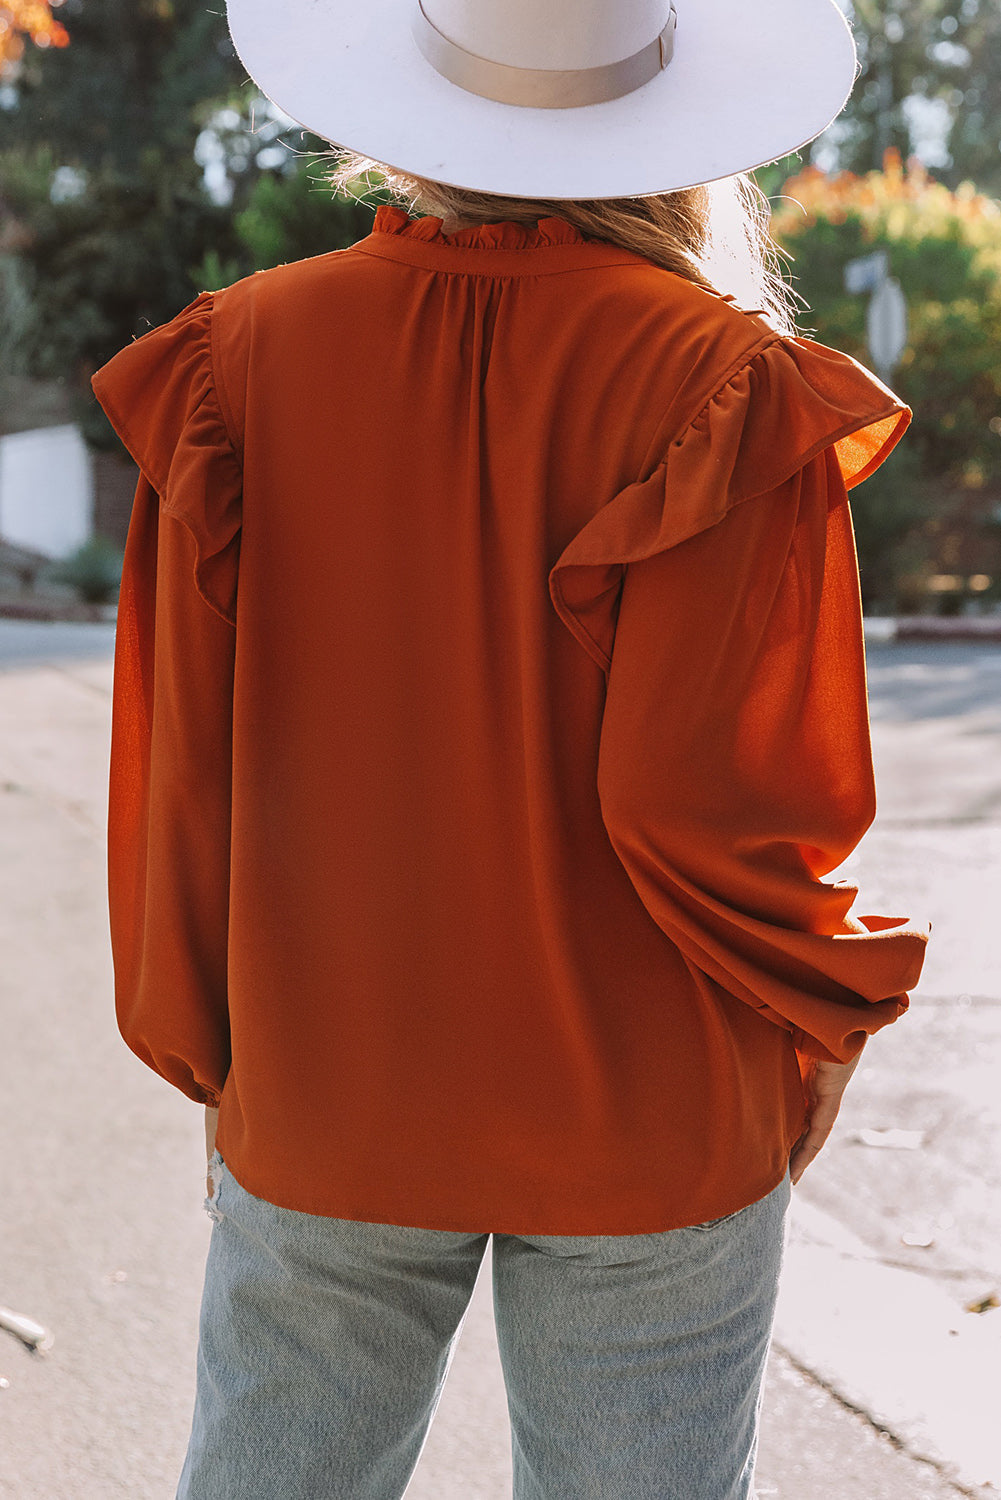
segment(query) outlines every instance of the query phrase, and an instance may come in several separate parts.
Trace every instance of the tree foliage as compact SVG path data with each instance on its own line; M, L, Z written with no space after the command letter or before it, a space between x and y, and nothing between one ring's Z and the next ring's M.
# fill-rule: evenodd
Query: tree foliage
M331 247L332 223L336 223L339 244L350 244L370 232L373 215L372 204L362 199L355 204L333 203L333 192L324 180L322 160L308 154L297 157L290 171L263 174L255 184L246 206L235 218L237 238L256 267L267 268L306 256L326 253Z
M17 75L17 106L4 112L4 141L15 144L45 143L60 165L97 172L109 168L132 174L149 167L149 152L193 175L193 142L211 102L237 93L244 76L233 51L223 17L197 0L66 0L61 10L72 44L58 52L26 54Z
M39 48L64 47L69 44L69 35L66 29L52 14L53 5L60 5L63 0L0 0L0 78L11 71L24 55L26 39Z
M981 189L1001 196L1001 9L996 0L850 0L862 72L847 109L825 141L825 151L835 144L840 166L857 171L878 169L886 149L896 149L904 159L917 154L940 173L947 185L956 188L965 178L975 181Z
M18 71L15 106L0 113L0 257L5 247L16 256L18 274L0 277L0 299L5 287L29 294L30 316L21 329L17 362L39 377L68 376L78 392L81 421L92 442L113 444L111 431L89 393L89 374L133 337L173 316L199 293L279 260L336 248L367 232L372 214L305 191L303 146L323 145L296 137L296 152L278 144L285 122L275 120L235 59L222 14L205 8L201 0L64 0L73 45L57 54L26 55Z
M30 237L20 257L28 272L32 316L24 334L29 371L43 378L71 377L82 398L87 435L99 439L106 430L88 396L89 375L129 339L167 320L192 299L196 292L194 272L210 244L224 253L238 249L232 222L225 209L210 202L196 181L161 176L153 162L147 178L106 167L89 179L87 190L53 201L50 187L57 169L51 152L42 150L4 159L4 193L8 203L30 226Z
M851 259L883 249L909 303L909 343L894 381L916 414L907 443L858 493L855 509L865 583L877 598L900 591L904 577L930 573L997 576L997 543L992 518L1001 496L1001 205L966 186L954 191L934 180L917 162L904 169L897 154L889 152L883 172L826 174L811 166L789 181L773 221L773 235L791 255L795 284L811 309L810 319L822 339L867 363L866 300L845 291L844 266Z

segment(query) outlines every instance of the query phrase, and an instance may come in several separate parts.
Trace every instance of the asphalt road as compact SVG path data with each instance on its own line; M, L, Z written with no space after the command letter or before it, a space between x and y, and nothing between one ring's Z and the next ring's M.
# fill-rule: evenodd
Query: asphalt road
M877 823L840 874L862 883L865 908L931 919L935 935L910 1014L873 1041L849 1091L835 1138L800 1188L766 1403L759 1488L763 1500L946 1500L959 1494L994 1495L1001 1478L995 1400L1001 1377L1001 1270L1001 965L996 937L1001 890L1001 647L935 644L870 648L870 685L880 804ZM202 1212L200 1114L133 1059L114 1033L104 898L103 825L110 681L111 628L0 622L0 1096L5 1128L0 1162L0 1302L42 1321L56 1336L48 1353L32 1355L8 1334L0 1342L0 1495L6 1500L170 1500L190 1420L199 1281L210 1226ZM503 1500L510 1492L504 1401L484 1286L474 1301L436 1423L407 1500Z

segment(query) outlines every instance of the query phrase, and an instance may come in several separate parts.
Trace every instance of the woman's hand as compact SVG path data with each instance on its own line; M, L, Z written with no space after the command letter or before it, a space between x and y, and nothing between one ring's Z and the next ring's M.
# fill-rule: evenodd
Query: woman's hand
M810 1103L805 1129L792 1151L790 1159L790 1174L793 1185L798 1182L807 1168L819 1153L829 1137L838 1114L845 1089L859 1061L860 1054L847 1064L813 1060L805 1081Z
M219 1113L219 1108L205 1106L205 1133L206 1155L207 1162L211 1158L215 1150L216 1135ZM212 1197L213 1186L211 1178L207 1176L207 1196Z

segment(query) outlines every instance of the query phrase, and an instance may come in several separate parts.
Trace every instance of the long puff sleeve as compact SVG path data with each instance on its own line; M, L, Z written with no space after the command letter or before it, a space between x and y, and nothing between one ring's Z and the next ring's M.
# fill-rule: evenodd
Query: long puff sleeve
M117 630L109 814L109 897L118 1022L123 1038L142 1060L196 1102L217 1104L229 1069L227 979L235 597L240 515L240 472L213 388L210 360L210 307L203 299L178 319L127 349L96 376L95 390L141 468L126 550Z
M609 838L644 904L686 958L718 984L791 1032L800 1053L847 1062L873 1032L900 1016L920 972L927 935L901 917L847 916L858 888L822 881L856 845L876 814L857 567L844 479L834 449L828 449L772 491L735 507L716 525L628 570L622 593L601 738L598 788Z
M859 582L847 490L876 469L907 426L909 414L894 395L848 357L808 341L776 338L737 368L679 433L652 474L616 495L568 544L549 576L553 604L564 623L608 677L599 760L599 794L608 835L641 900L692 966L788 1031L802 1054L847 1061L872 1033L901 1014L920 972L928 934L901 917L848 916L858 889L822 881L858 844L876 814Z

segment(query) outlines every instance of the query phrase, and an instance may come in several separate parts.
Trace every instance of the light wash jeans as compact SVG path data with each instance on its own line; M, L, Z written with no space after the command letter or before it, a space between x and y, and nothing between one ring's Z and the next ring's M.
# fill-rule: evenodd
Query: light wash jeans
M620 1236L493 1236L495 1316L512 1426L515 1500L751 1500L761 1386L771 1330L790 1190L788 1176L769 1196L720 1221L662 1233ZM216 1155L213 1159L212 1232L202 1308L195 1417L177 1500L399 1500L414 1469L440 1396L450 1355L490 1236L339 1220L283 1210L246 1193Z

